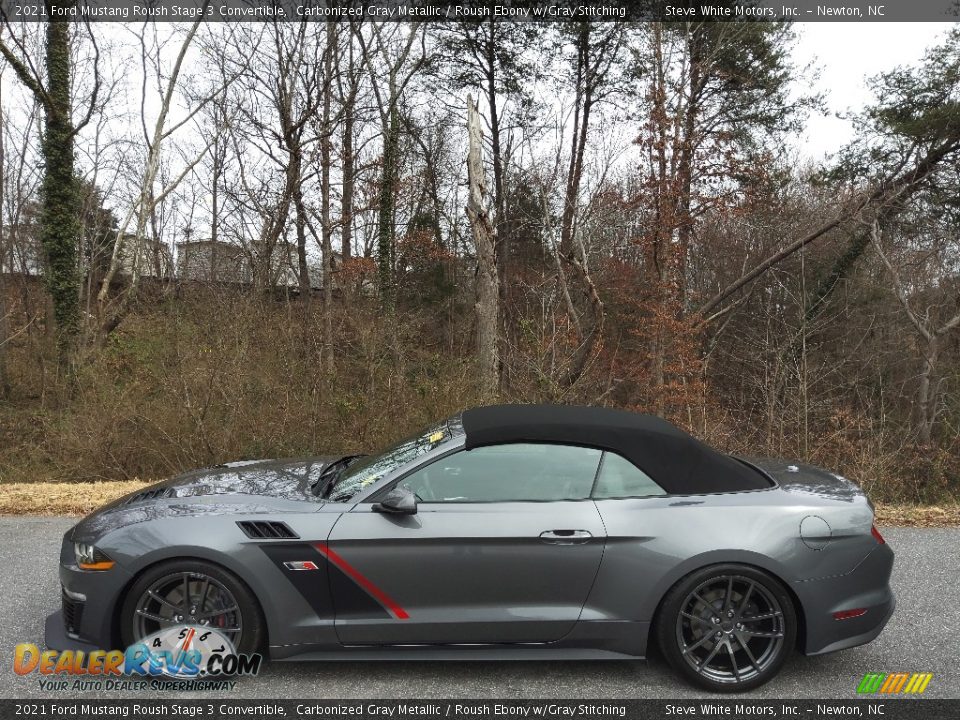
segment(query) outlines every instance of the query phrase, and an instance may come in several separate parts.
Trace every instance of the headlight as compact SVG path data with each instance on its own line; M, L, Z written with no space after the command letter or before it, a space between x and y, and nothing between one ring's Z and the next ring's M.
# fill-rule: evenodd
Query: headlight
M77 563L80 569L101 571L111 569L115 563L111 560L101 551L92 544L82 543L75 543L75 554Z

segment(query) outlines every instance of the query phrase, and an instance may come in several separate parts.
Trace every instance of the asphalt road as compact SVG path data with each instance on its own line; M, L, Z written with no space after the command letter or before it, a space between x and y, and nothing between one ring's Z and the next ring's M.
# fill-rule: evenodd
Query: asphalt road
M674 678L662 661L643 662L490 662L270 663L258 677L242 679L227 697L270 698L643 698L666 699L704 696ZM747 696L759 699L804 698L850 699L865 672L934 672L926 697L960 698L960 593L956 590L960 572L960 529L900 529L885 529L883 533L898 554L893 577L899 607L883 634L870 645L826 656L809 658L796 655L773 681ZM20 677L12 671L14 645L28 641L42 645L44 618L59 605L57 561L61 536L74 521L68 518L6 518L0 518L0 545L3 561L0 583L0 698L48 697L62 699L68 696L40 690L36 674ZM178 697L214 698L218 693L176 693ZM105 696L101 692L76 696L92 700ZM173 697L157 691L155 697ZM145 698L144 692L130 697Z

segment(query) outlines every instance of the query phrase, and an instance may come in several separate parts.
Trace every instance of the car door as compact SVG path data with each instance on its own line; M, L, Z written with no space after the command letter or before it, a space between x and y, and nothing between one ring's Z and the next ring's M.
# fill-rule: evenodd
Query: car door
M361 502L338 520L328 539L329 558L341 571L330 576L339 640L346 645L385 644L542 643L560 640L575 626L597 573L605 541L604 526L590 495L602 453L581 447L523 443L459 450L428 463L386 487L372 501L399 484L418 495L416 515L391 515L375 511L373 502Z

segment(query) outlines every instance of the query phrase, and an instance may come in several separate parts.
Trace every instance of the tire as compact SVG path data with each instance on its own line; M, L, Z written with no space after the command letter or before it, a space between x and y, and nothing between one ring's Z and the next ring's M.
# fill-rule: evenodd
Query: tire
M200 560L172 560L163 562L149 568L139 576L126 593L120 616L120 633L123 644L127 647L160 628L181 623L191 623L192 615L177 621L171 604L148 597L148 589L158 595L168 584L172 588L165 597L176 605L180 604L184 595L195 605L200 596L204 597L203 606L195 612L203 618L195 624L206 622L223 631L220 625L239 628L235 633L224 632L232 640L237 653L258 653L265 644L266 628L262 612L256 598L246 584L232 573L215 564ZM151 619L160 615L165 615L164 625ZM183 587L184 577L188 589L185 593L176 586ZM138 609L149 611L149 620ZM220 608L224 613L214 614Z
M797 628L796 610L787 591L780 582L763 571L739 564L723 564L703 568L682 578L664 597L656 622L656 637L660 650L675 672L692 684L717 693L743 692L765 684L777 674L795 647Z

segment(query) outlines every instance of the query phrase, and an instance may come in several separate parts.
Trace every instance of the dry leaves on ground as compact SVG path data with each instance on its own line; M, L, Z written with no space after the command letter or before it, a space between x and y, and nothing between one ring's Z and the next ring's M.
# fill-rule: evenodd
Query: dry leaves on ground
M145 487L148 483L137 480L130 481L113 481L86 483L10 483L0 484L0 515L84 515L101 506L119 497Z

